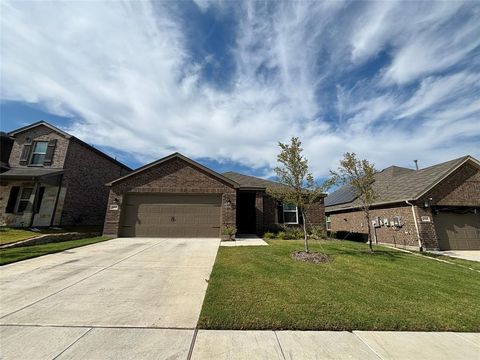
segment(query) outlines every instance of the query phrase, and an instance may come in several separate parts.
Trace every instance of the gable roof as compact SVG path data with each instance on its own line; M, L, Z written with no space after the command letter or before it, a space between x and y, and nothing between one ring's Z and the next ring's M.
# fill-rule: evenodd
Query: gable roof
M467 162L473 163L480 168L480 162L474 158L468 155L459 158L418 170L404 168L393 166L385 169L379 172L375 175L375 180L373 187L378 197L374 204L375 205L399 202L407 200L415 200L419 198L430 190L461 166ZM327 196L325 203L327 210L332 211L359 207L360 203L352 186L347 184L331 194Z
M254 177L255 176L244 175L233 171L229 171L222 174L226 177L239 184L241 189L264 190L269 187L279 187L286 186L277 182L260 178Z
M228 178L223 175L212 170L189 158L177 152L160 159L145 165L130 173L106 184L107 186L111 186L114 184L136 175L145 171L151 168L166 162L175 158L180 159L188 163L194 167L198 168L211 175L229 184L234 188L238 188L239 184L231 179Z
M19 128L8 133L8 135L13 137L18 134L32 129L39 126L44 126L61 135L68 139L75 141L85 147L99 155L129 171L132 171L132 169L124 164L115 159L85 142L74 136L69 134L53 125L47 122L42 120L23 127Z

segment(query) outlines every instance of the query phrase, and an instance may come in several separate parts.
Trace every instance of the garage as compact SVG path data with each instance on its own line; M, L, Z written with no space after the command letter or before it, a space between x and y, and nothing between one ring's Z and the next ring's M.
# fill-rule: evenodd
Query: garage
M123 209L119 235L126 237L220 237L221 212L221 196L217 194L196 195L176 194L127 194Z
M434 221L440 250L480 250L480 215L479 211L463 213L444 211L434 216Z

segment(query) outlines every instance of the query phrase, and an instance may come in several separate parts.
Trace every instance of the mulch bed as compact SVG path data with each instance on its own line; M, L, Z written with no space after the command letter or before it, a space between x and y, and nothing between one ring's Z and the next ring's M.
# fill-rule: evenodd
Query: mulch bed
M323 263L327 263L331 262L332 259L327 255L323 253L313 252L297 251L295 251L291 253L291 258L298 261L307 262L317 264Z

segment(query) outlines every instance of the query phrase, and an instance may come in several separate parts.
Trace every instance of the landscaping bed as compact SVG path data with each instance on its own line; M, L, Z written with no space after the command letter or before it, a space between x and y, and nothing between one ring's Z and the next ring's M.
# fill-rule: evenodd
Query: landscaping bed
M303 241L269 240L269 247L220 247L212 273L199 321L199 327L209 329L288 329L311 330L386 330L409 331L461 331L480 332L480 277L477 271L384 247L376 247L373 254L368 251L367 245L348 241L311 241L310 250L327 254L332 261L316 264L291 259L292 252L303 249Z

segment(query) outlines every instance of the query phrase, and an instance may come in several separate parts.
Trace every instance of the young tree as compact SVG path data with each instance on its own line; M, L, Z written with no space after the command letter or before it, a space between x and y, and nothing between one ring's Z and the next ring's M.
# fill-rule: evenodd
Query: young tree
M338 168L336 171L330 171L331 175L330 183L342 185L348 184L353 188L360 203L366 219L368 231L368 241L371 252L373 251L372 242L370 212L370 208L376 198L376 194L373 187L374 180L374 176L377 171L374 166L374 164L364 159L357 159L356 154L347 152L342 159Z
M297 206L297 208L303 219L304 246L305 252L309 253L307 230L307 216L305 211L308 206L319 200L323 194L320 189L316 187L312 174L309 172L308 161L302 154L301 142L298 137L292 137L290 144L278 143L281 150L277 158L279 165L274 169L280 182L283 186L273 187L267 188L267 193L275 199L279 201Z

